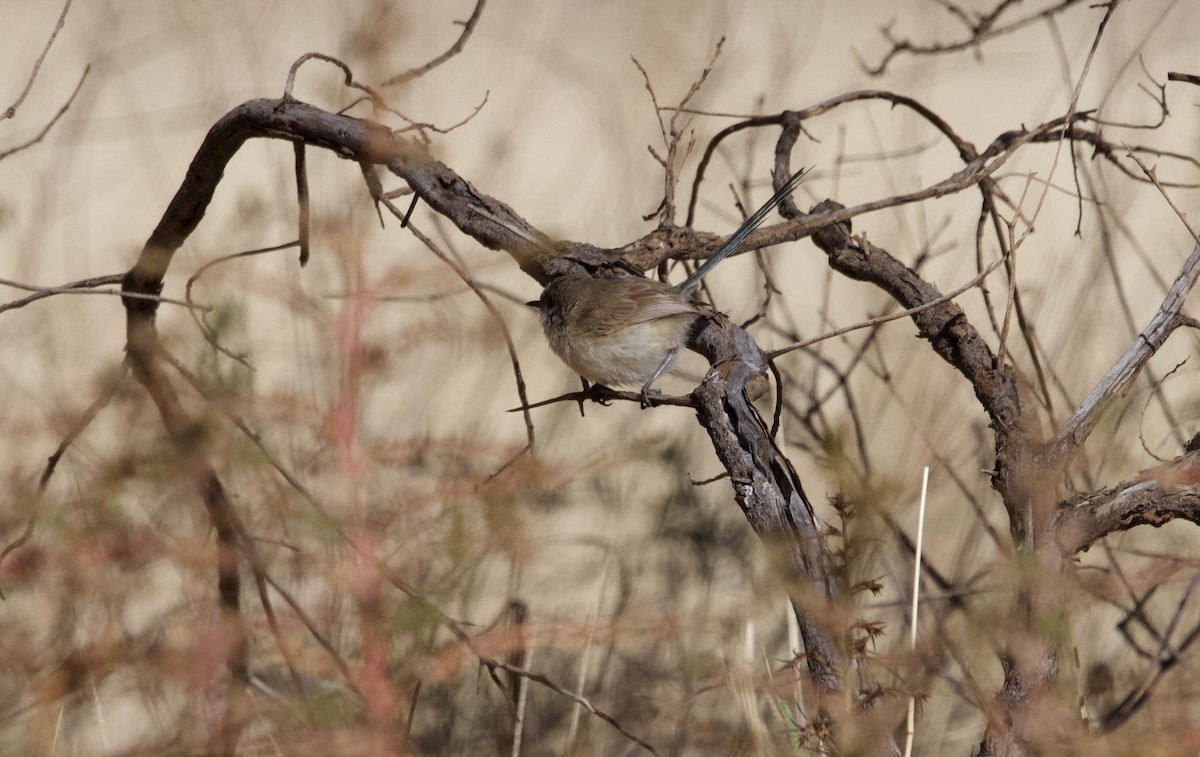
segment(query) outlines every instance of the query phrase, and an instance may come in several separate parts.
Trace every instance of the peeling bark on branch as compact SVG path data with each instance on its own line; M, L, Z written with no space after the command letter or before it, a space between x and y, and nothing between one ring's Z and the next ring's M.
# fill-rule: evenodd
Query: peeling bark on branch
M1065 553L1075 554L1087 551L1100 539L1114 532L1125 531L1140 525L1159 527L1177 519L1200 524L1200 453L1193 452L1158 467L1145 471L1138 477L1093 493L1079 495L1064 503L1049 526Z
M1150 359L1180 325L1183 305L1200 276L1200 242L1192 250L1157 311L1145 328L1127 348L1125 352L1093 388L1066 422L1052 445L1051 453L1056 465L1065 467L1094 430L1101 413L1111 402L1125 396Z
M792 557L786 567L810 667L822 689L828 694L842 691L841 675L846 655L837 640L840 635L821 625L816 617L829 613L813 612L814 601L820 606L838 600L840 593L825 545L825 536L795 470L771 438L767 426L746 399L744 386L761 376L761 367L736 359L713 368L692 395L700 424L708 431L719 459L729 472L735 497L753 530L770 545L783 550Z
M1041 481L1042 475L1031 476L1030 472L1041 446L1041 433L1034 418L1024 411L1017 374L1010 366L996 367L996 356L956 303L948 301L914 314L912 318L918 329L918 335L929 342L935 353L966 378L990 420L995 436L996 454L992 482L1008 509L1012 530L1019 543L1033 530L1025 514L1031 480ZM825 227L814 235L813 240L827 255L831 267L849 278L873 284L886 292L905 308L914 308L942 298L941 291L886 251L860 238L852 237L847 223ZM814 208L814 213L829 214L842 207L833 201L826 201Z

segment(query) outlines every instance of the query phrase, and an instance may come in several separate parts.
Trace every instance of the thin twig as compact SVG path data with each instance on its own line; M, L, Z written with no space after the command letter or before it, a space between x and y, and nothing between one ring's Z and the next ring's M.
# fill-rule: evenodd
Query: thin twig
M458 21L454 22L463 25L463 31L455 42L447 51L423 65L398 74L384 81L381 86L386 87L398 86L421 76L461 52L476 26L482 14L486 0L477 0L475 7L470 17L464 22Z
M612 716L594 706L588 699L561 686L542 674L533 672L513 665L489 658L480 659L480 664L490 670L499 669L519 676L533 682L538 683L555 692L570 699L586 709L592 714L606 722L627 738L650 753L655 755L659 754L652 745L629 732Z
M957 289L919 306L891 314L874 318L835 330L810 339L794 343L765 353L768 359L772 360L786 353L844 334L913 315L952 300L981 283L989 275L1005 263L1005 259L1001 258L990 265L973 279Z
M507 325L502 315L483 290L466 270L442 251L433 241L409 222L406 227L415 236L436 256L449 266L454 273L472 290L499 327L507 348L519 398L523 406L528 406L528 395L515 346ZM487 478L481 485L488 483L514 462L517 458L533 449L535 442L535 432L531 416L526 409L523 413L527 436L527 444L498 471ZM407 218L406 214L402 214L390 201L383 199L383 203L397 218Z
M73 0L66 0L53 29L41 53L36 60L24 87L16 100L0 116L0 121L14 117L17 110L22 104L32 89L41 67L59 33L65 24L66 16Z
M193 286L212 268L230 261L288 249L303 244L299 241L291 241L282 244L220 256L201 265L188 279L185 285L185 298L187 303L191 305ZM214 307L192 305L192 307L202 309L202 316L192 313L193 319L208 343L214 349L241 364L251 370L255 370L245 356L236 354L220 343L218 334L205 318L206 314L213 311ZM304 265L305 248L301 246L301 265Z
M302 55L290 66L284 89L283 102L290 102L295 100L292 94L297 73L301 66L309 60L317 60L328 63L337 67L343 72L344 78L343 82L345 86L364 92L374 102L379 102L380 98L371 88L356 81L349 66L335 57L321 53L311 52Z
M294 158L295 178L297 190L299 263L302 268L306 266L310 256L310 201L307 172L306 147L302 142L294 142Z
M73 283L60 287L43 287L0 278L0 285L38 293L38 295L0 305L0 312L25 306L39 299L58 294L85 295L105 295L131 298L181 306L193 310L207 313L213 309L209 306L197 305L189 302L151 294L137 293L106 289L93 289L88 287L121 282L123 275L110 275Z
M999 0L997 6L972 26L967 37L962 40L944 43L922 44L892 37L889 26L879 30L892 47L876 66L870 66L860 58L860 64L870 76L879 76L883 74L892 60L904 52L914 56L943 54L977 48L985 41L1009 34L1044 18L1050 18L1081 2L1081 0L1064 0L1056 5L1042 9L1004 25L994 25L1000 15L1009 7L1016 4L1020 0Z
M1157 179L1154 172L1131 154L1133 158L1159 190L1196 242L1155 314L1122 355L1096 384L1063 425L1051 448L1057 467L1065 466L1068 460L1079 452L1081 447L1098 423L1100 414L1110 401L1125 395L1150 359L1180 324L1179 316L1187 297L1200 277L1200 238Z
M320 630L297 599L272 577L262 564L255 549L246 555L257 582L265 581L283 598L319 645L324 648L340 671L348 686L362 699L364 694L357 688L356 679L349 666L331 642ZM315 503L307 489L285 469L257 433L251 430L242 418L229 411L223 403L215 402L214 398L197 376L178 359L164 349L160 356L185 379L192 388L213 406L221 408L226 418L257 446L271 464L298 492ZM264 602L264 610L273 616L268 600L262 593L264 588L260 585L259 590ZM332 516L328 516L322 508L317 507L317 511L333 522ZM339 532L348 543L349 538ZM280 649L286 656L288 651Z
M122 281L124 274L111 274L105 276L95 277L72 282L59 287L41 288L33 289L38 293L8 303L0 304L0 313L10 310L22 308L39 300L47 298L60 293L64 290L85 289L111 284L117 284Z
M123 362L119 374L114 377L74 424L49 458L38 483L38 496L43 494L61 458L77 438L91 423L101 410L109 404L128 374L128 362ZM33 535L36 517L31 515L22 534L7 545L0 552L0 565L8 554L24 545ZM0 587L0 599L4 599L3 591Z
M587 390L568 393L530 404L524 404L515 408L510 408L506 412L522 412L562 402L577 402L589 400L601 405L608 404L612 399L639 403L646 402L648 407L663 406L694 407L694 403L689 395L677 396L651 394L644 398L637 392L615 390L602 385L591 385Z
M73 103L90 71L90 63L85 68L73 92L57 112L36 136L26 142L0 152L0 161L14 154L31 147L41 142L51 129L67 111Z
M1145 415L1151 401L1160 395L1161 385L1189 361L1186 357L1163 376L1154 382L1151 390L1142 406L1139 416L1138 431L1139 442L1146 453L1159 463L1168 463L1168 459L1161 457L1152 451L1147 444L1143 432Z

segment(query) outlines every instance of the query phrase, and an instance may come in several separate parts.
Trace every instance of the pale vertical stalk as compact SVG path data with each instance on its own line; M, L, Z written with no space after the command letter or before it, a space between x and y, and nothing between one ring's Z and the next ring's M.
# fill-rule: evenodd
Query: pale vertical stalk
M105 755L111 754L106 729L106 720L103 707L102 702L97 689L94 676L89 676L93 700L95 707L99 738Z
M587 637L581 657L579 673L576 684L576 692L581 698L585 694L584 690L586 685L588 668L593 647L593 639L607 582L608 566L606 562L600 587L588 626ZM567 757L574 752L574 745L582 712L582 705L577 700L573 706L569 728L563 755Z
M57 748L58 741L61 731L62 722L65 709L65 703L60 706L60 710L56 721L50 748L50 754L54 754Z
M799 625L790 598L785 598L784 603L785 621L787 629L788 649L788 654L793 658L802 652Z
M790 598L785 598L784 603L785 620L787 629L788 653L795 666L795 659L802 653L802 646L798 621ZM804 676L795 676L794 693L796 708L796 724L807 717L805 712L802 685Z
M730 640L726 657L729 685L742 709L746 727L750 740L750 754L770 754L770 732L759 711L759 696L753 673L756 662L755 624L753 620L748 620L743 627L743 636L739 655L736 641Z
M576 684L575 691L579 696L583 697L587 679L587 674L591 653L593 647L592 640L593 625L589 630L588 640L581 656L579 673ZM582 706L577 700L573 708L564 750L563 754L568 756L573 753L582 711Z
M513 738L512 757L519 757L522 741L524 720L529 684L529 680L522 680L516 708L516 721ZM531 642L528 647L524 662L526 670L532 670L532 662L534 650L533 644Z
M1078 647L1072 647L1073 655L1074 675L1078 696L1078 703L1080 712L1081 722L1090 729L1094 724L1089 714L1086 700L1085 683L1081 667Z
M914 572L910 621L910 650L915 651L916 644L920 578L923 544L923 531L925 516L929 471L927 465L924 469L919 511L917 537L914 564ZM915 728L915 696L910 695L908 703L906 731L904 757L911 757Z

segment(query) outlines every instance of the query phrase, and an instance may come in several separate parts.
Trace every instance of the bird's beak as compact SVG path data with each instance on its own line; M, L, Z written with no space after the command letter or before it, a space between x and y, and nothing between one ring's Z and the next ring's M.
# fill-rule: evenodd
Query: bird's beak
M540 311L541 307L541 303L540 300L531 301L524 303L529 307Z

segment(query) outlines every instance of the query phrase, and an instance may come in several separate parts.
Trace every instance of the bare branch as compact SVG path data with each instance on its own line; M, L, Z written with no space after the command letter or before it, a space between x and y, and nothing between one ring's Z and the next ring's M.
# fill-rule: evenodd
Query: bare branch
M441 250L433 240L418 229L410 222L406 228L431 252L442 261L470 288L499 327L507 349L517 391L522 407L529 407L527 391L516 348L507 324L499 310L475 280L473 276ZM533 450L535 443L535 431L531 415L526 408L522 414L526 429L527 443L518 455ZM398 217L404 216L390 201L383 200L391 212ZM489 482L497 474L488 477ZM503 468L509 467L511 459Z
M0 313L10 310L22 308L39 300L44 299L68 290L85 289L111 284L116 284L122 282L123 274L111 274L106 276L96 277L73 282L57 287L37 287L22 284L16 287L36 292L36 294L6 303L0 305Z
M999 0L994 9L986 14L982 14L978 22L970 25L969 34L965 39L952 42L923 44L893 37L888 26L879 31L892 46L877 65L871 66L861 62L865 72L872 76L882 75L892 61L903 53L917 56L945 54L979 47L988 40L1011 33L1040 20L1054 16L1081 2L1081 0L1063 0L1056 5L1030 14L1003 25L996 25L1000 15L1010 7L1017 4L1021 0ZM966 15L960 11L952 13L962 21Z
M66 0L54 27L42 51L36 60L24 87L17 98L0 116L0 121L14 117L17 110L22 104L32 89L41 67L59 33L65 25L66 16L69 10L73 0Z
M477 0L474 10L466 22L455 21L463 27L463 31L455 42L446 52L423 65L398 74L384 81L381 86L385 87L398 86L421 76L461 52L472 33L482 14L486 0Z
M1162 526L1176 518L1200 524L1200 453L1192 452L1160 466L1143 471L1137 478L1119 483L1097 492L1077 496L1062 504L1049 525L1065 553L1072 554L1086 551L1104 536L1143 525Z
M122 282L123 274L116 274L78 281L59 287L43 287L0 278L0 285L37 293L8 303L0 304L0 312L21 308L38 300L59 294L76 295L104 295L133 298L160 303L170 304L204 312L210 311L211 307L157 295L145 294L133 294L119 290L105 289L97 289L93 287Z
M332 56L321 53L310 52L302 55L290 66L286 80L283 100L286 102L295 99L292 94L297 74L301 67L310 60L317 60L328 63L340 69L344 75L343 84L350 88L364 91L373 102L379 100L371 88L356 81L350 68L347 64Z
M91 423L103 408L109 404L128 374L128 365L123 362L119 373L108 380L100 393L68 431L56 449L49 457L38 482L38 495L43 494L62 457L78 437ZM36 517L31 515L23 532L14 540L6 545L0 552L0 565L6 556L29 541L34 532ZM0 588L0 599L6 598Z
M35 137L23 143L0 152L0 162L10 156L40 143L51 129L68 110L81 89L84 82L90 71L90 63L84 70L72 93L67 100L50 120Z
M1058 466L1063 466L1078 453L1083 443L1095 429L1102 411L1114 401L1126 395L1145 366L1174 330L1181 325L1180 316L1183 305L1200 276L1200 241L1191 252L1157 311L1143 330L1127 348L1124 353L1092 389L1064 424L1049 448L1049 454Z
M208 270L229 261L287 249L297 246L299 242L294 241L268 247L220 256L201 265L185 282L185 300L190 306L193 302L192 297L193 287ZM213 306L192 306L196 308L190 312L194 322L212 348L253 371L254 369L245 355L235 353L220 343L219 334L209 323L206 316L213 311Z
M628 739L636 744L646 751L655 755L659 754L652 745L629 732L612 716L597 708L587 699L557 684L543 674L533 672L508 663L489 658L482 658L479 663L491 670L496 669L503 670L521 678L537 683L561 695L570 699L610 725Z
M917 314L941 304L952 300L981 284L985 278L1005 263L1005 258L995 261L982 272L970 281L956 289L924 304L898 312L873 318L828 332L815 337L772 350L767 353L768 359L772 360L789 352L810 346L819 342L848 333Z
M1177 81L1200 86L1200 76L1177 72L1168 72L1168 81Z

